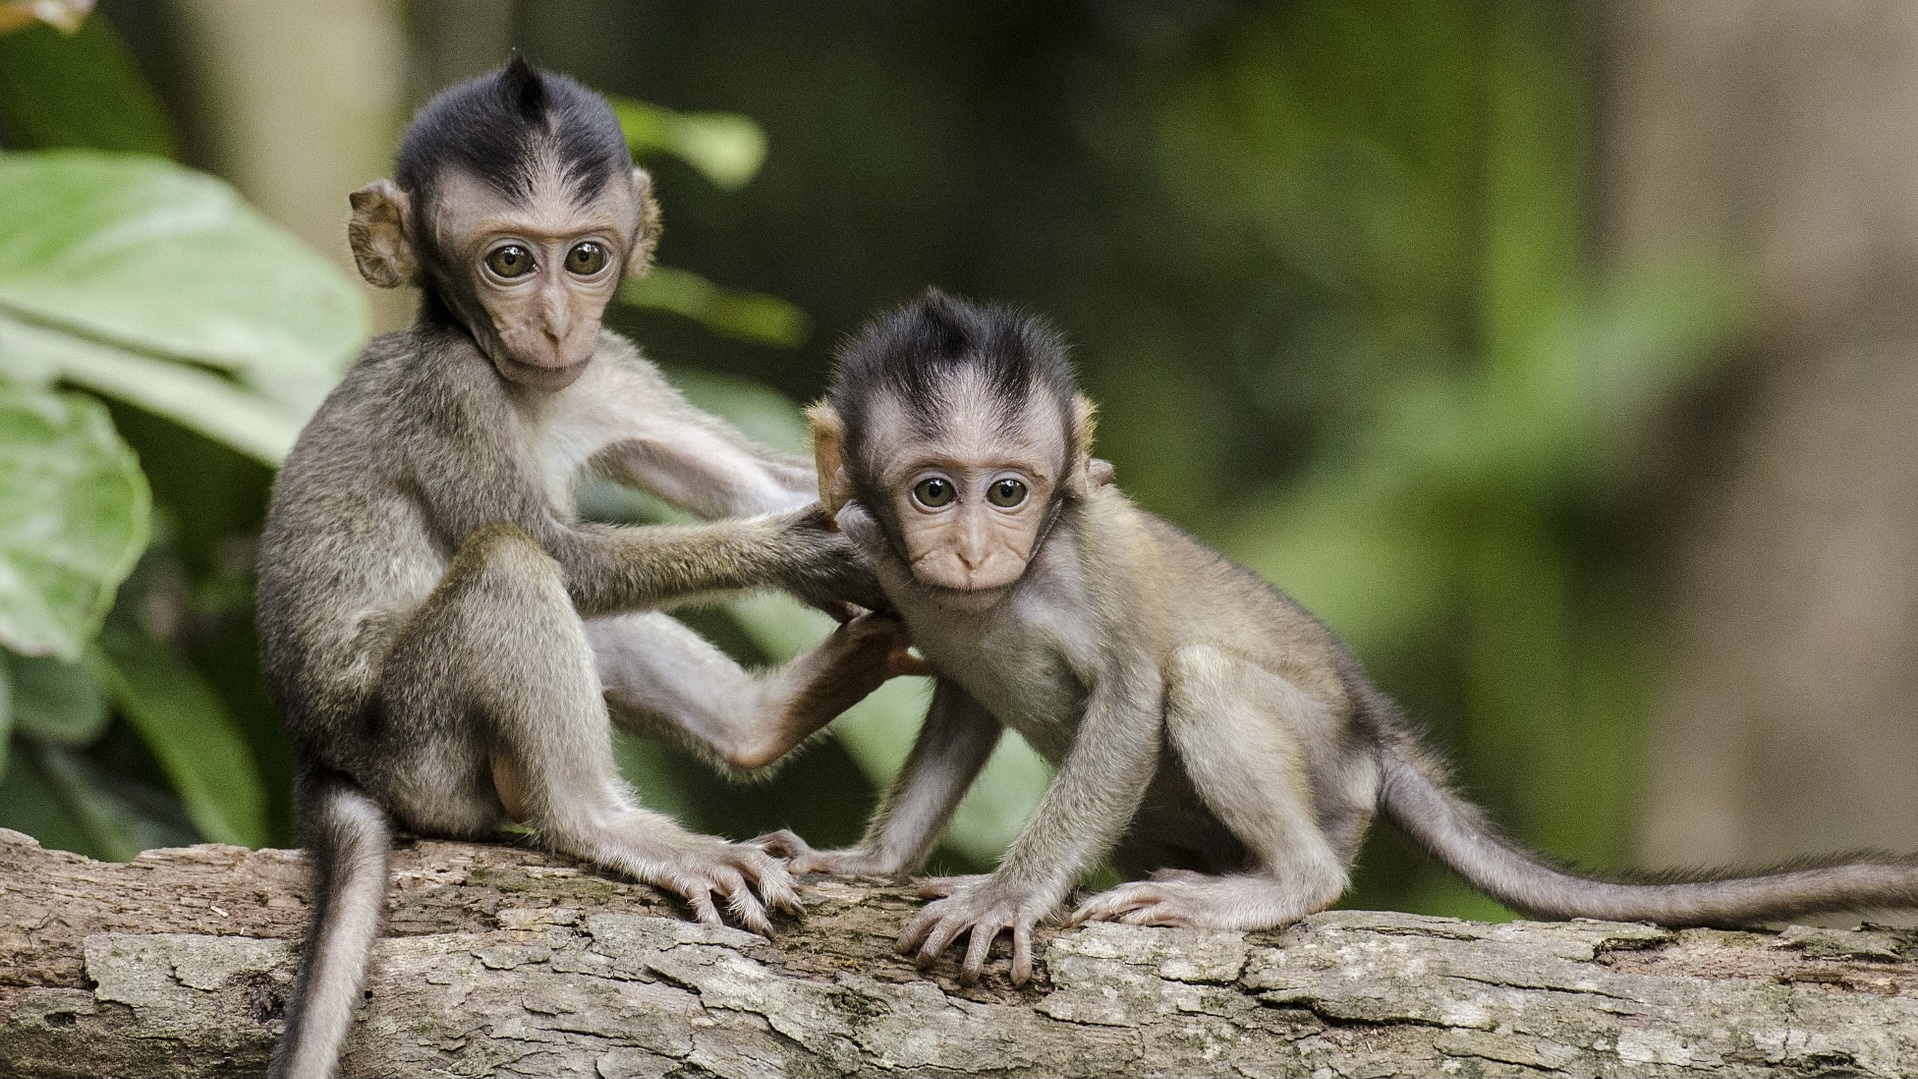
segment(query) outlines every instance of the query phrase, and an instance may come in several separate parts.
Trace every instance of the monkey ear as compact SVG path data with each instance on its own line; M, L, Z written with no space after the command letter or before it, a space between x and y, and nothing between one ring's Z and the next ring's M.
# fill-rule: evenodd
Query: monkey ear
M349 242L359 271L368 282L380 288L394 288L412 281L419 266L410 238L411 210L409 196L391 181L382 179L353 192L349 197L351 212L348 225Z
M418 261L410 237L412 226L410 200L407 194L391 181L382 179L355 191L349 197L351 212L348 225L349 242L358 268L365 279L376 287L394 288L412 281L418 269Z
M822 402L809 407L805 413L811 425L821 501L830 517L836 517L850 497L849 486L843 466L843 442L844 424L836 410Z
M626 258L626 274L635 278L646 276L652 268L654 252L661 229L660 209L652 190L653 184L649 174L645 169L636 167L632 171L632 181L638 208L638 222L632 246Z
M1073 415L1071 435L1071 456L1065 478L1065 488L1068 495L1077 498L1085 497L1094 486L1102 486L1111 481L1111 467L1108 463L1091 458L1090 454L1096 425L1096 406L1082 394L1075 393L1073 400Z

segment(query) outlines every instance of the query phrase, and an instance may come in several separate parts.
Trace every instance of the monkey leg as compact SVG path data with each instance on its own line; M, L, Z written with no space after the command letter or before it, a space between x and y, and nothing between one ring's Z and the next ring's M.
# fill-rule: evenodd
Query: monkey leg
M389 656L381 679L382 742L388 756L381 793L402 821L432 834L470 834L493 825L508 807L554 848L685 896L702 922L721 922L711 894L721 893L738 921L763 934L771 929L760 901L795 912L800 908L786 870L761 851L686 832L669 818L637 806L614 766L609 719L586 630L571 604L558 564L515 528L495 525L475 532L456 555L442 582L407 622Z
M637 612L589 619L585 625L613 722L635 734L668 736L734 769L757 770L778 760L896 673L913 673L903 629L895 617L867 614L847 621L811 651L776 669L750 672L673 617L657 612Z
M1074 913L1072 921L1111 920L1141 924L1254 930L1286 924L1332 904L1350 883L1345 863L1327 837L1314 811L1312 778L1298 732L1317 729L1324 705L1285 679L1207 646L1189 646L1176 652L1166 667L1168 739L1204 805L1245 845L1248 872L1211 876L1184 870L1161 870L1148 880L1128 883L1090 898Z

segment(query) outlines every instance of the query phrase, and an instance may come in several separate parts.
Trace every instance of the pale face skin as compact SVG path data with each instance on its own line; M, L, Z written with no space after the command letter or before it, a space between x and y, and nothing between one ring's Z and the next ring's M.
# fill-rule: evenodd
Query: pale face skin
M556 176L544 178L526 203L511 202L486 184L456 172L442 176L434 225L447 257L470 273L474 293L490 318L502 348L489 351L502 377L541 389L560 389L576 380L595 351L604 311L617 291L638 224L639 202L631 185L607 183L595 199L576 206Z
M635 169L628 184L609 180L592 199L577 200L556 163L537 171L528 197L510 199L476 178L455 170L437 176L430 225L448 274L460 276L481 310L460 310L461 317L502 378L537 390L561 390L579 378L596 350L603 315L626 272L644 273L649 255L655 218L647 174ZM356 258L369 282L389 288L412 279L420 272L414 235L416 206L397 187L384 180L354 194L351 228ZM456 307L470 307L449 294Z
M1056 413L1038 408L1008 426L1002 405L983 387L961 383L948 395L939 432L901 436L878 473L891 502L914 577L939 591L945 603L978 610L997 602L1007 588L1024 575L1067 458L1067 435ZM875 429L908 432L916 426L902 414L875 418Z

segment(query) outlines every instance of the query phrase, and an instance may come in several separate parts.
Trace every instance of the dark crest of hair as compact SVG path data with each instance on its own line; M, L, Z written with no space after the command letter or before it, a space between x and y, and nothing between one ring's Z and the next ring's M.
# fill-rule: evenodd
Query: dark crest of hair
M1036 390L1059 408L1067 432L1072 430L1075 381L1062 336L1042 318L999 305L978 305L930 287L922 297L871 322L840 349L828 398L845 421L851 441L847 450L856 452L872 402L884 395L899 399L918 416L931 420L938 413L941 386L968 369L983 374L1000 399L1024 405Z
M432 181L447 167L460 167L509 199L530 195L533 165L542 150L552 153L562 164L574 197L583 201L597 196L608 181L630 174L631 155L614 112L602 97L567 76L536 70L516 52L505 68L462 82L439 93L419 112L405 134L396 162L395 179L401 188L418 196L431 190Z

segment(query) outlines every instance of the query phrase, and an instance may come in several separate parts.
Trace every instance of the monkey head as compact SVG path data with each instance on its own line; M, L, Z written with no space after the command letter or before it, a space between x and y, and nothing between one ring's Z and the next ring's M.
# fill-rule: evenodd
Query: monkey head
M1060 511L1099 482L1089 451L1093 425L1092 406L1077 391L1058 333L1039 320L999 307L980 307L930 289L923 298L874 322L842 350L828 400L810 410L822 498L836 516L847 505L865 512L885 541L872 552L877 559L898 559L915 584L948 606L979 610L994 604L1022 577Z
M649 175L634 166L615 115L603 99L567 77L536 70L517 56L504 68L439 93L416 117L401 143L394 180L380 180L350 195L349 237L360 273L375 286L420 285L425 317L463 325L503 378L538 389L561 389L578 378L595 351L603 314L625 274L647 273L660 227Z

